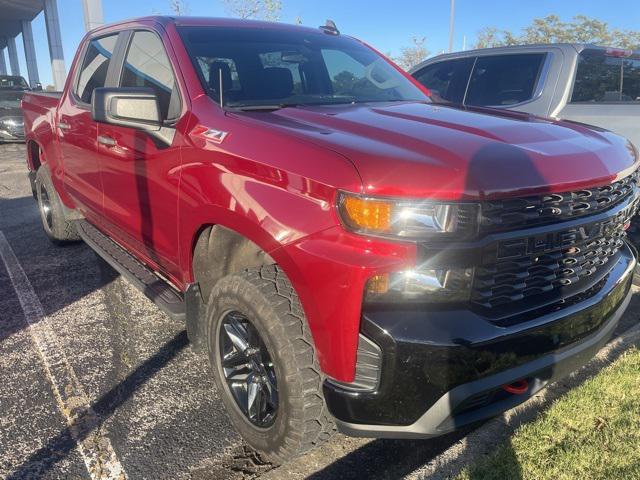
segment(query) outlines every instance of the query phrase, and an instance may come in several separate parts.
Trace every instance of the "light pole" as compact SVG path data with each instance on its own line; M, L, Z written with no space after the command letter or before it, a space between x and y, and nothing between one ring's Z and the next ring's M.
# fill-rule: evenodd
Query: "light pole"
M450 0L450 15L449 36L449 52L452 52L453 48L454 23L455 7L455 0Z

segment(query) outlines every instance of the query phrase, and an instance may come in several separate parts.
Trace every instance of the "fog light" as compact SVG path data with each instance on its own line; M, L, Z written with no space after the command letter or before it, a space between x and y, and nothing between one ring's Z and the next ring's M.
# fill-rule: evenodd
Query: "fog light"
M383 274L381 275L377 275L373 277L367 282L367 286L366 290L368 295L378 295L387 293L389 289L389 274Z

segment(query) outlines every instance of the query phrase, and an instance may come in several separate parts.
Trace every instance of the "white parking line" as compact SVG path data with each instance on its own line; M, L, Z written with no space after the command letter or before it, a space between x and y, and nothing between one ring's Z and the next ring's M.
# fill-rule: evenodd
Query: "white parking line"
M28 331L31 336L44 365L45 371L52 388L60 410L64 416L91 478L103 480L121 480L127 478L124 470L113 449L110 440L96 429L99 424L97 416L90 405L89 400L48 321L41 304L29 280L2 231L0 231L0 254L22 308Z

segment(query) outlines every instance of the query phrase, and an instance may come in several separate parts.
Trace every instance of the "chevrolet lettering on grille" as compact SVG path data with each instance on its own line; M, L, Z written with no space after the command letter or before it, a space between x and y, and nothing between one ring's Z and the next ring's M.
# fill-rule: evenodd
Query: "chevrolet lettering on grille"
M618 231L622 231L626 222L635 212L637 208L637 201L635 201L614 216L601 221L594 222L561 231L545 233L522 238L506 240L499 243L497 250L497 259L501 260L528 255L548 252L567 247L593 239L612 234Z

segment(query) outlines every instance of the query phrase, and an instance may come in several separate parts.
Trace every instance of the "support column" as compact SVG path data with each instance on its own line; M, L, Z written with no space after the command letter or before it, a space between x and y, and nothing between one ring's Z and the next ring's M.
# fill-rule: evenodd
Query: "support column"
M85 30L87 32L104 24L102 5L101 0L83 0L84 20Z
M5 75L7 74L6 63L5 59L4 48L0 48L0 75Z
M20 76L20 71L17 52L15 37L7 37L7 42L9 57L9 61L12 75Z
M52 67L52 75L55 89L59 92L63 90L66 77L66 73L60 28L59 18L56 0L44 0L44 5L45 21L48 39L49 48Z
M22 20L22 35L28 76L31 87L35 89L36 83L40 82L39 78L33 35L30 21Z

